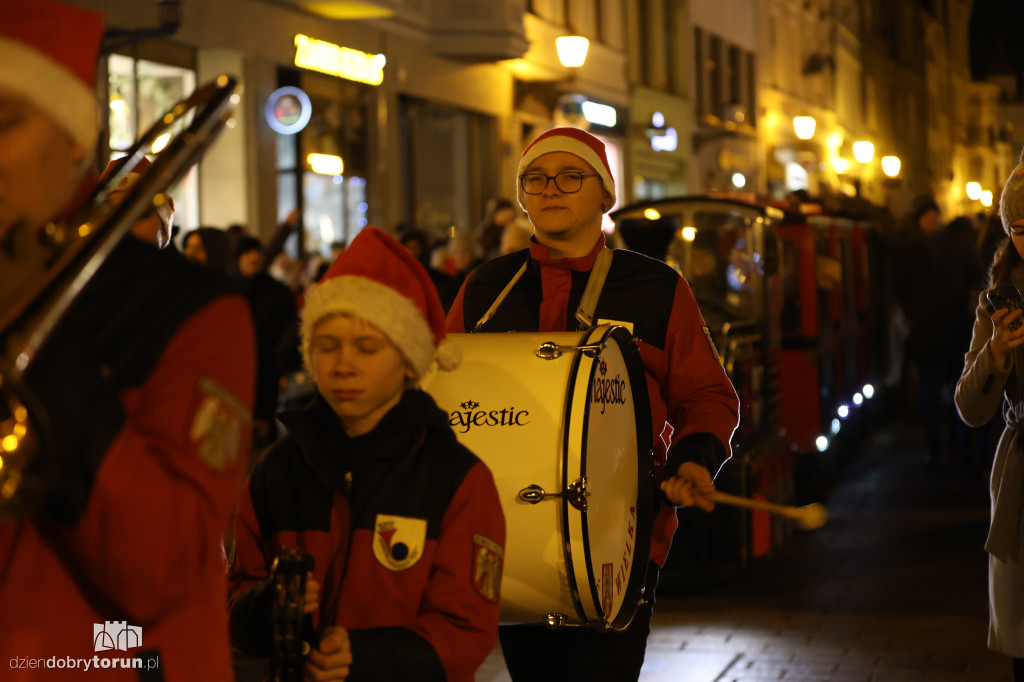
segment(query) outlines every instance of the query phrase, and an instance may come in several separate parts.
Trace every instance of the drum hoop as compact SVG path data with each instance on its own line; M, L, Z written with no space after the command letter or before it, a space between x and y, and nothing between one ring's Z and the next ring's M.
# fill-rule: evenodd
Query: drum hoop
M651 537L653 529L655 490L653 463L653 439L646 379L637 344L623 327L615 326L603 330L600 337L593 337L593 330L587 334L587 343L615 341L624 360L632 394L636 421L638 482L637 499L637 525L634 543L632 570L626 588L623 604L635 598L634 607L640 603L649 561ZM632 622L637 608L621 608L612 622L603 611L590 551L588 513L581 510L582 540L586 570L589 577L591 595L600 617L597 622L605 629L623 630ZM563 546L570 596L582 622L588 622L577 585L570 543L566 541ZM575 390L582 353L576 353L569 374L571 379L566 391L567 397L563 424L568 425L572 416L572 396ZM569 450L569 429L566 427L563 440L562 463L562 486L565 490L570 482L567 463ZM562 499L562 522L565 529L569 527L569 502ZM583 433L587 432L590 410L589 399L583 415ZM585 446L580 453L581 472L586 472L587 452ZM599 363L593 362L587 380L591 386Z
M597 576L595 571L591 554L589 523L589 515L584 511L581 516L582 540L586 568L589 579L591 596L598 616L604 623L608 624L608 616L604 611L603 605L597 587ZM587 398L584 408L582 430L583 434L589 433L589 427L593 381L600 363L594 360L591 364L587 379L588 383ZM587 343L602 342L602 346L606 346L609 341L616 338L612 335L613 328L605 330L599 338L594 338L588 333ZM581 475L586 475L587 467L588 441L584 440L580 455ZM619 343L620 353L625 356Z
M653 599L653 595L643 595L649 561L658 491L655 479L650 399L648 392L646 375L642 361L638 342L622 327L616 327L611 330L612 337L617 337L624 358L633 394L635 412L642 416L637 421L638 492L637 499L637 524L633 564L634 568L627 583L625 600L633 596L638 607L642 598ZM609 629L624 630L629 626L636 614L637 609L625 610L620 608L615 620L608 624ZM627 355L634 357L633 361L628 360Z

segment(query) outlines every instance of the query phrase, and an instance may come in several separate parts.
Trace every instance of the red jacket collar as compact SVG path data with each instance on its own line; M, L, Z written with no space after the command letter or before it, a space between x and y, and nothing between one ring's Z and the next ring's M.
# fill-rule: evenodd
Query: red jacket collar
M531 237L530 246L530 258L542 264L560 261L566 261L571 269L579 271L588 271L592 269L596 260L597 256L605 246L605 236L603 230L599 235L597 240L594 246L589 253L581 257L557 259L550 259L550 251L548 247L538 242L535 237Z

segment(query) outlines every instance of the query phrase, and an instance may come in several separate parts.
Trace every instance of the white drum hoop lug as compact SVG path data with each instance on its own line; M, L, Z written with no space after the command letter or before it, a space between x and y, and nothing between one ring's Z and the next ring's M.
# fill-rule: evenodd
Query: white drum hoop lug
M547 493L540 485L532 484L519 491L517 499L532 504L536 504L548 498L560 498L565 500L573 507L579 511L584 512L588 510L587 498L592 494L587 490L587 477L580 477L570 483L565 491L554 493Z

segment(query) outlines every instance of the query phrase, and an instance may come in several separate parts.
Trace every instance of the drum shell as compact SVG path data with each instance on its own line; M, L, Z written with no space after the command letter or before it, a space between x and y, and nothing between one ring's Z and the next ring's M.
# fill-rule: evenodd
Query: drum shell
M424 387L449 415L449 422L458 438L489 466L495 479L506 520L507 535L501 606L502 623L539 623L554 613L564 616L568 623L617 627L629 622L635 610L647 565L653 509L652 458L646 383L636 347L623 329L604 326L585 332L565 332L450 335L465 353L461 367L455 372L436 373L424 379ZM531 486L556 494L581 477L587 477L587 511L578 510L569 500L548 497L534 504L523 500L519 493ZM537 352L545 342L563 348L558 357L544 359ZM599 346L599 353L573 350L580 345Z

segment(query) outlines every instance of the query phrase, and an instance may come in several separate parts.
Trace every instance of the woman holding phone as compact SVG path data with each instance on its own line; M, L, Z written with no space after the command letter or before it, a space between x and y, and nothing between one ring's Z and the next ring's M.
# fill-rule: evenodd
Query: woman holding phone
M974 428L987 423L1002 405L1006 424L993 462L990 485L991 503L991 524L985 547L989 555L989 648L1012 658L1014 680L1024 681L1024 567L1022 563L1022 544L1021 521L1024 516L1024 350L1024 325L1020 291L1024 288L1024 164L1024 158L1006 181L1000 204L1002 225L1009 236L996 251L990 270L990 288L978 304L971 345L965 357L965 366L956 387L955 402L963 421Z

